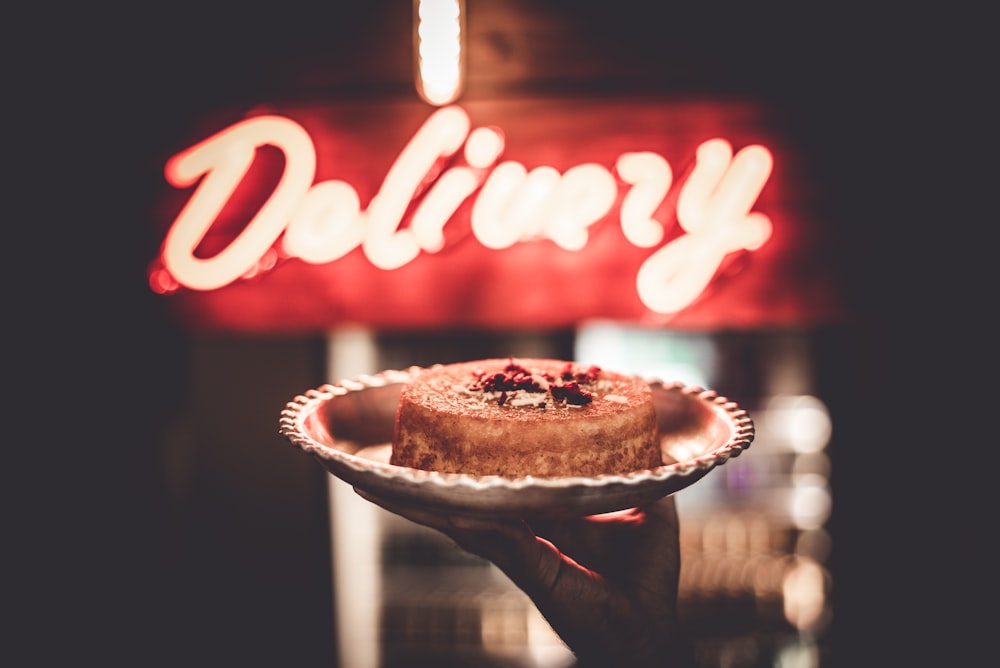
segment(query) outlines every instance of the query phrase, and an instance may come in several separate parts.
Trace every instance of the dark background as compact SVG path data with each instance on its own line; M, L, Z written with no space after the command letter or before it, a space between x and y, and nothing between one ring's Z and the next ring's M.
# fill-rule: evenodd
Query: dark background
M358 3L91 4L11 9L4 27L7 136L7 224L8 358L8 507L14 527L4 550L16 560L6 571L19 665L65 665L86 659L105 665L332 665L332 649L316 636L328 632L327 581L303 599L258 584L254 571L263 561L234 562L219 590L231 592L232 608L178 605L195 572L175 572L164 466L166 435L183 409L198 402L184 394L197 370L190 360L206 347L165 319L144 277L159 242L148 220L161 183L161 166L204 111L277 99L412 96L408 37L409 2ZM500 67L494 77L470 72L468 96L574 92L616 94L647 90L682 95L708 91L754 96L795 111L800 147L814 158L826 213L836 223L842 284L853 311L849 377L857 383L856 402L840 422L841 437L858 445L835 462L835 657L844 665L907 665L906 658L939 657L941 665L962 665L984 636L973 604L994 610L995 596L987 594L987 539L996 529L984 514L997 506L988 494L995 443L978 416L992 417L992 343L987 325L996 306L987 245L976 234L997 224L995 204L980 201L996 187L989 94L995 86L995 53L984 16L953 3L895 10L873 3L666 3L468 2L469 17L499 12L476 26L487 48L477 56ZM312 370L322 373L322 346L291 344L282 369L236 364L232 374L280 377L247 407L247 419L294 394ZM235 602L255 599L278 613L261 629ZM220 341L210 356L222 366L232 345L275 347L283 342ZM326 556L316 551L301 573L320 574ZM323 530L325 517L303 517L299 528ZM227 537L213 532L196 545L219 546ZM322 495L321 482L301 495ZM518 40L520 24L534 39ZM344 58L357 48L369 58Z

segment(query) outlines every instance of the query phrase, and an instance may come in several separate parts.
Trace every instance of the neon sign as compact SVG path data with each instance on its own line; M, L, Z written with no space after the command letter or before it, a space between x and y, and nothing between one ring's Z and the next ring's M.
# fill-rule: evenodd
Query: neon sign
M507 141L501 128L472 126L468 113L458 105L436 110L409 140L386 173L377 193L363 209L357 189L339 178L315 182L317 155L312 139L303 127L285 116L267 115L242 120L169 159L164 175L175 188L197 187L166 233L161 255L162 267L180 285L196 291L218 290L263 265L276 243L285 255L315 265L332 263L359 249L374 268L387 271L403 268L423 254L434 255L445 248L444 230L460 206L471 198L471 234L484 248L498 250L546 239L565 251L581 251L590 241L589 227L611 214L623 187L617 219L625 239L636 248L654 248L666 239L666 228L654 216L673 184L673 168L663 156L651 151L621 152L611 168L597 163L581 163L562 172L548 165L530 168L514 160L501 161ZM684 309L704 291L729 253L759 250L771 237L772 223L767 215L752 210L773 169L772 152L756 143L734 152L728 141L713 138L699 144L693 168L678 192L675 217L682 233L653 250L639 266L633 286L642 304L653 313L670 314ZM197 257L195 250L249 170L257 148L273 146L282 152L285 166L275 187L241 232L210 259ZM164 277L150 276L154 285Z

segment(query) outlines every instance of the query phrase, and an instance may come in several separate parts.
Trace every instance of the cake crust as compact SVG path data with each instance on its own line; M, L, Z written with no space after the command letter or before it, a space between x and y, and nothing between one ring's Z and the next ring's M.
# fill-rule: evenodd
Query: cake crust
M512 477L590 476L643 470L662 465L656 416L649 384L637 377L554 359L497 358L430 367L421 371L403 388L395 420L391 464L441 472Z

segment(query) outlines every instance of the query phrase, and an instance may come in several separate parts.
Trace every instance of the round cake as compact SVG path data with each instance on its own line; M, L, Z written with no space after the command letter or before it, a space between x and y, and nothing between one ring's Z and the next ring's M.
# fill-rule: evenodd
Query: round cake
M498 358L435 366L417 371L402 391L396 415L390 464L440 472L513 477L597 476L650 469L663 464L655 412L650 384L637 377L561 360Z

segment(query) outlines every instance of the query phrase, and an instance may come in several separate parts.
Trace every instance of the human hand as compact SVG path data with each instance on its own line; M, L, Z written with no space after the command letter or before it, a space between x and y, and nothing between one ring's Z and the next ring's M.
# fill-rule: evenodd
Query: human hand
M582 665L668 668L693 665L689 643L682 632L677 617L677 591L680 565L679 526L673 497L667 496L642 508L593 517L537 520L498 520L446 514L400 505L356 489L357 494L393 513L442 532L464 550L493 562L530 598L555 631L574 652Z

